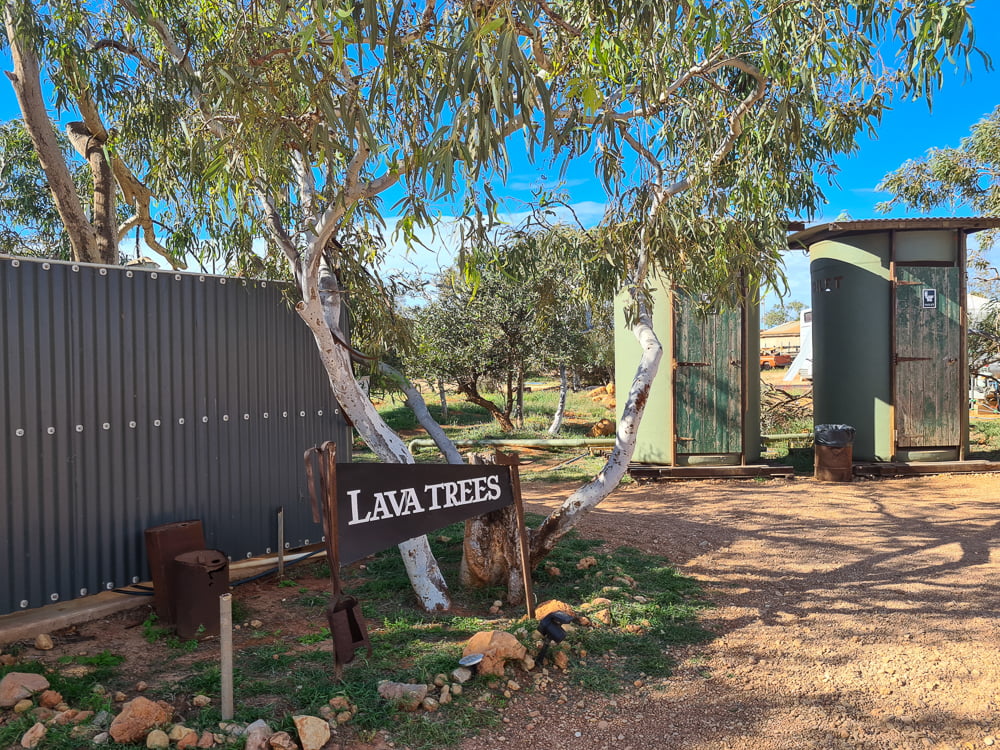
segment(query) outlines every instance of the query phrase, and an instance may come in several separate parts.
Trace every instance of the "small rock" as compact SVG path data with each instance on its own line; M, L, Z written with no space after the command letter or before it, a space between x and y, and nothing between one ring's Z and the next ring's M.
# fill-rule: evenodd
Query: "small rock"
M213 733L207 731L203 731L197 743L198 748L212 748L216 743Z
M330 705L326 705L320 707L317 712L320 717L328 721L335 721L336 712Z
M593 618L598 621L605 625L610 625L612 621L612 617L610 609L603 609L594 613Z
M472 673L470 669L463 667L459 667L452 671L451 676L453 681L461 684L466 682L472 677Z
M565 612L571 616L575 616L576 612L569 604L563 601L553 599L543 602L536 606L535 611L536 620L540 620L552 612L559 611Z
M292 717L303 750L320 750L329 740L331 736L330 726L327 722L315 716L303 715L298 715Z
M124 704L122 711L113 721L109 730L112 738L118 743L125 744L139 742L155 726L169 722L173 712L172 706L163 702L155 702L143 697L138 697Z
M64 726L73 723L78 723L77 718L79 711L71 709L67 709L56 714L48 723L50 725Z
M243 733L246 737L245 750L267 750L267 743L273 732L264 720L259 719L247 726Z
M354 714L350 711L343 711L336 714L335 720L338 725L342 725L350 722Z
M104 731L99 733L95 735L92 741L94 745L103 745L107 743L110 737L108 732Z
M561 576L561 570L557 567L553 566L549 566L545 568L546 573L552 577L557 577Z
M476 652L483 654L483 658L478 667L479 674L500 676L504 675L504 667L507 660L521 661L526 655L526 648L511 634L504 631L485 631L474 634L465 645L463 651L463 657Z
M29 697L34 694L49 689L49 682L43 675L31 673L10 672L0 680L0 708L7 708L12 707L21 700Z
M37 747L46 734L46 727L41 723L36 723L23 735L20 741L21 747L29 749Z
M434 682L435 687L442 688L447 682L447 676L443 674L439 674L435 676L433 683Z
M345 696L336 696L328 701L329 706L335 710L340 711L347 710L351 710L353 707L349 699Z
M569 660L567 654L562 651L557 651L553 656L553 662L556 667L561 670L566 670L569 665Z
M430 712L436 712L440 706L439 701L432 697L428 697L424 698L421 704L421 706L425 711Z
M109 712L102 710L95 715L92 724L95 726L106 730L109 726L112 718Z
M119 691L115 691L113 698L114 702L118 703L122 703L126 701L127 697L126 693Z
M193 697L192 704L197 707L206 707L212 704L211 698L210 697L200 694Z
M138 692L145 692L148 688L148 684L144 681L140 681L136 683L134 689Z
M254 619L249 622L251 628L258 629L263 628L263 622L258 619Z
M511 691L517 691L521 689L520 684L513 680L508 680L507 685L507 689Z
M34 706L33 702L29 699L22 699L13 706L13 710L15 714L22 714L27 712L31 710Z
M191 730L176 742L176 750L189 750L198 746L199 736L197 732L193 730Z
M73 723L78 724L91 720L94 716L94 712L89 710L85 710L83 711L78 711L73 719Z
M530 671L534 669L536 665L533 657L527 654L521 661L521 667L526 671Z
M268 741L269 747L273 750L299 750L299 746L287 732L281 731L271 736Z
M48 708L56 708L63 700L62 695L56 691L52 690L45 690L39 697L38 701L40 706Z
M461 695L463 691L463 688L461 684L452 684L450 688L451 695L456 696Z
M106 687L100 684L96 684L91 688L91 692L97 695L102 696L106 695L108 691Z
M164 750L170 746L170 740L166 732L158 729L154 729L146 736L146 747L152 750Z
M992 736L986 736L983 740L983 744L987 746L993 746L997 740Z
M63 701L59 702L54 708L58 711L65 711L70 709L69 705Z
M42 633L37 635L34 642L34 647L39 650L50 650L54 648L53 640L49 634Z
M378 693L384 699L407 711L415 711L427 695L427 686L422 684L411 684L385 681L381 681L378 686Z
M597 565L597 560L592 556L588 556L580 559L575 567L580 570L584 570L588 569Z
M605 720L599 720L596 725L598 730L603 731L607 731L610 727L610 723Z
M440 704L444 705L449 704L452 700L452 695L449 687L450 686L446 685L441 688L440 696L438 700Z
M168 737L170 740L175 742L180 739L193 730L181 724L174 724L168 733Z

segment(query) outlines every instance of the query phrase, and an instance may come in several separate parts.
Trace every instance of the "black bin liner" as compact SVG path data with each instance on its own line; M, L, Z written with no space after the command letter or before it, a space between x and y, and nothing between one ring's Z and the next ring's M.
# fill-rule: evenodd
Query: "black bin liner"
M852 444L855 436L855 428L849 425L839 424L823 424L821 425L816 425L814 439L815 444L835 447L844 447Z

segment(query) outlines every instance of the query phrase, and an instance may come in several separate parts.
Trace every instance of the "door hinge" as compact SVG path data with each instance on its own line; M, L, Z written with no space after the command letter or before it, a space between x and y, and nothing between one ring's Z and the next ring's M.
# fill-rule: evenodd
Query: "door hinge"
M921 361L927 361L931 360L931 357L905 357L897 355L896 354L895 359L896 363L906 362Z

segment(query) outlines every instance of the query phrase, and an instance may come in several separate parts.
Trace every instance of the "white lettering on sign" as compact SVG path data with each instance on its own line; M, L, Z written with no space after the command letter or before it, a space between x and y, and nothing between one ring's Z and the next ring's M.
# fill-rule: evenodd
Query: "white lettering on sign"
M357 525L421 513L428 509L432 511L440 509L493 501L499 499L502 493L499 475L492 475L426 485L422 492L424 505L415 487L374 493L370 498L361 498L361 490L347 490L351 510L351 518L347 525Z

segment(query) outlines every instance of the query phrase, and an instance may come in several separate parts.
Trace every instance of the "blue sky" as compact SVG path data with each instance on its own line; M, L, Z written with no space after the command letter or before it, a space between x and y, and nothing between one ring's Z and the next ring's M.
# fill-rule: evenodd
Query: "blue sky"
M830 220L845 211L854 219L878 218L875 205L887 197L874 190L882 177L908 159L920 157L931 147L956 146L974 124L1000 103L1000 72L987 70L976 58L971 77L967 79L965 71L948 68L944 88L935 94L932 111L925 100L895 102L885 115L876 137L862 139L858 154L841 161L837 183L826 189L828 202L821 216L814 217L815 224ZM583 224L594 224L601 216L603 195L589 165L581 161L571 169L562 185ZM505 206L515 220L532 188L544 183L553 184L556 176L541 168L530 168L524 160L516 164L505 186L495 186L495 191L510 196ZM1000 3L995 0L979 0L973 12L979 46L993 58L995 66L1000 66ZM451 243L446 233L433 244L437 252L418 252L407 257L400 251L396 251L392 266L428 272L451 262ZM789 300L809 301L808 260L802 252L786 253L786 271L790 286ZM0 84L0 118L9 119L19 115L10 84L3 80ZM10 70L9 59L5 53L0 59L4 70ZM901 208L890 215L907 216ZM772 294L765 304L772 304L776 300ZM947 208L937 214L948 214ZM390 197L384 205L392 205Z

